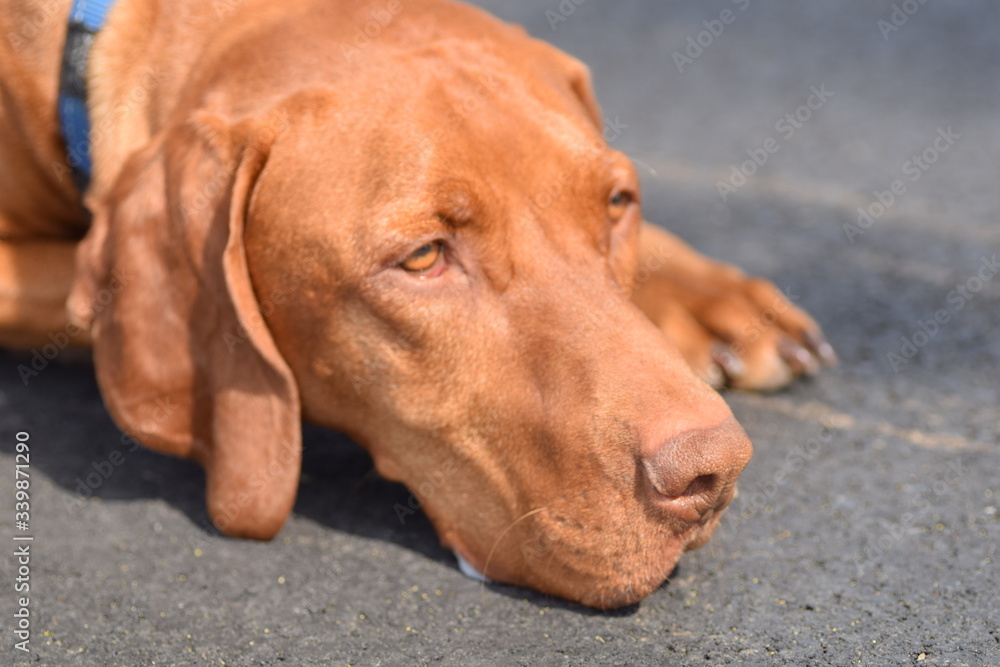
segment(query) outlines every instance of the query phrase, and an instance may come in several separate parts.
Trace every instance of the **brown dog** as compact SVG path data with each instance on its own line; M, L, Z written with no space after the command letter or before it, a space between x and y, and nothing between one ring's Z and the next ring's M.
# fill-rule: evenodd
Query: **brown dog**
M294 504L300 469L300 417L346 432L369 450L381 474L414 488L444 543L490 579L526 585L588 605L609 608L635 602L662 584L682 552L708 540L751 453L751 445L711 383L771 389L834 359L814 322L767 283L701 256L673 237L641 221L638 180L627 157L606 147L587 72L576 60L473 8L439 0L232 0L228 2L120 0L94 44L89 67L94 179L86 195L90 224L69 176L55 112L58 74L69 3L0 1L0 343L31 347L56 330L92 347L104 402L120 426L154 449L199 460L207 470L209 515L226 534L267 540L278 532ZM432 474L446 481L423 493L420 486Z

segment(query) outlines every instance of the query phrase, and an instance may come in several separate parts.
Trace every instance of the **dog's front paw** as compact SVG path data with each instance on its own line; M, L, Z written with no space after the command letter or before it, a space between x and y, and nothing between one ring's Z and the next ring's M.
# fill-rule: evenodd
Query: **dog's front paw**
M798 307L769 281L745 276L729 266L707 280L696 282L672 279L669 275L655 275L637 289L636 302L679 348L696 373L713 386L760 390L774 390L786 385L798 376L815 374L823 367L836 365L836 354L813 319Z
M713 386L760 390L774 390L786 385L799 376L816 374L821 367L836 365L836 354L813 319L793 303L798 297L785 295L767 280L747 276L734 267L707 258L661 230L651 228L642 237L645 262L641 262L633 300L677 346L696 373Z

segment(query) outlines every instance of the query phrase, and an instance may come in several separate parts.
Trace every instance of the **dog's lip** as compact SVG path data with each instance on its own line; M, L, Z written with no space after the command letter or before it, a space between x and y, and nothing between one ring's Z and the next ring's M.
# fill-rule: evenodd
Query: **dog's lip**
M687 529L666 539L661 546L648 545L645 556L634 555L645 559L646 580L642 586L629 585L620 587L615 584L617 567L612 569L601 587L605 592L598 600L590 599L587 595L575 596L564 593L555 593L586 605L604 608L614 608L638 602L654 591L666 581L683 552L696 549L704 545L712 536L723 513L736 495L736 484L723 492L717 502L710 508L700 513L697 519L687 522ZM476 582L487 583L503 582L535 588L538 584L510 580L486 576L476 563L482 561L473 557L457 535L450 533L444 544L454 553L459 571ZM496 563L491 563L489 569L496 575Z
M693 526L688 539L684 547L684 551L692 551L698 549L708 542L714 533L733 496L731 494L728 499L709 510L704 516L700 522Z
M668 496L660 492L652 483L648 483L648 488L652 497L661 503L668 503L670 507L669 512L686 524L698 524L709 509L703 506L705 504L703 500L688 496Z
M722 513L730 504L736 496L736 484L722 491L714 501L710 501L695 495L669 496L664 495L652 484L648 482L648 488L652 497L661 503L669 504L669 512L677 519L689 526L702 526L708 523L714 515Z
M707 542L713 531L712 520L715 513L710 511L704 523L692 525L686 535L666 540L660 547L650 544L644 554L635 554L633 559L618 563L618 567L610 567L599 580L591 580L587 587L588 593L575 593L565 590L548 592L584 605L605 609L618 608L639 602L660 587L667 580L683 552L696 548ZM461 548L451 543L449 548L455 556L458 568L466 577L481 583L506 583L518 586L536 588L540 585L517 580L495 579L485 576L472 561L464 556ZM623 568L635 575L645 572L639 585L623 573ZM640 561L646 564L639 567Z

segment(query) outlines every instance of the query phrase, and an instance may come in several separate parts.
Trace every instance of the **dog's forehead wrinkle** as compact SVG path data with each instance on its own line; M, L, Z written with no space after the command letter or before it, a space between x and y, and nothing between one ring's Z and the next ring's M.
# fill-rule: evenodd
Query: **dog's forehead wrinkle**
M457 229L478 222L482 226L484 217L496 215L500 207L484 180L477 181L465 176L447 175L438 178L428 185L429 204L438 218L451 229Z
M600 134L587 118L577 99L554 86L525 85L529 78L505 71L504 67L488 68L476 60L477 64L448 65L445 71L418 71L417 75L396 83L393 94L400 98L387 112L413 126L424 126L424 131L417 134L454 148L470 141L476 152L489 151L493 160L515 168L529 161L533 162L556 150L578 162L595 161L608 149ZM414 117L408 110L414 106L437 108L438 113Z

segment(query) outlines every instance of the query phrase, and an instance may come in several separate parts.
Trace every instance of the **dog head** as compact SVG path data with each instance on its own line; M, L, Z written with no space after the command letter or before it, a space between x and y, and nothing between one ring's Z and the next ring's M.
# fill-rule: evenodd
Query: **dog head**
M368 449L383 476L405 482L417 496L445 544L492 580L521 584L592 606L613 607L635 602L663 583L681 553L708 540L752 448L720 397L691 373L681 356L630 301L641 218L639 181L627 157L608 148L586 70L571 58L468 9L451 15L447 37L420 39L443 19L430 8L407 17L409 29L388 33L356 60L302 69L301 25L268 33L283 44L265 69L219 83L190 114L133 156L112 188L95 203L95 225L81 249L71 308L79 320L92 323L99 383L117 423L151 447L198 459L208 471L208 510L221 531L234 535L268 539L278 531L294 503L300 464L300 417L344 431ZM234 47L228 62L252 62L251 54ZM247 89L266 102L247 103Z

